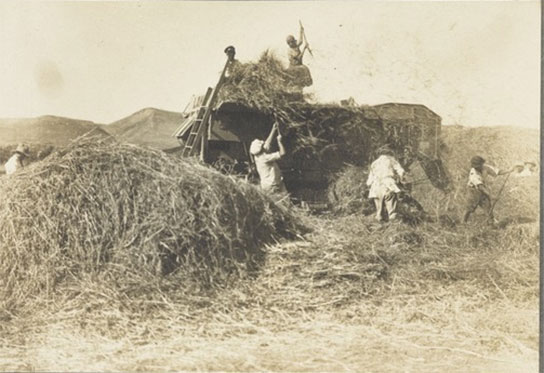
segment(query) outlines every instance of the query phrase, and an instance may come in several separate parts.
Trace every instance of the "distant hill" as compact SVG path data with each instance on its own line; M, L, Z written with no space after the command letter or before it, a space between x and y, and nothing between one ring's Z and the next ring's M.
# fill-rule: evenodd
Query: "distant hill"
M465 127L457 125L455 126L442 126L442 137L446 146L444 157L457 167L465 167L472 156L478 154L486 159L491 163L501 167L506 167L510 166L517 161L528 161L539 163L540 159L540 129L506 126L497 126Z
M118 140L139 145L154 147L160 149L165 149L179 146L179 142L171 134L177 129L184 119L181 113L166 111L153 108L145 108L129 116L105 126L103 128L111 134L115 136Z
M12 145L23 142L30 144L37 144L57 146L62 146L67 145L70 141L93 130L93 134L107 136L107 132L101 129L99 124L93 122L87 121L47 115L34 118L4 119L0 119L0 146Z

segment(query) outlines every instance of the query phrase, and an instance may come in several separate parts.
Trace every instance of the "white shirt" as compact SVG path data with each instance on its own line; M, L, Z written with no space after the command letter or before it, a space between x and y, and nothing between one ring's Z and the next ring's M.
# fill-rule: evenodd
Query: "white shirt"
M4 165L7 176L14 173L18 170L23 168L23 163L21 158L21 154L15 153L10 158Z
M367 181L367 186L370 186L369 198L380 198L391 192L398 193L401 191L396 183L403 178L405 171L400 164L394 157L386 155L382 155L372 163L370 167L370 170Z
M489 165L484 164L483 168L483 172L478 172L475 168L471 168L469 174L467 185L470 187L476 187L479 185L485 185L485 176L490 175L497 176L499 172L499 169Z
M269 153L262 152L254 157L255 161L256 168L260 178L261 187L265 188L275 186L273 187L278 187L282 184L281 172L277 162L281 157L279 152Z

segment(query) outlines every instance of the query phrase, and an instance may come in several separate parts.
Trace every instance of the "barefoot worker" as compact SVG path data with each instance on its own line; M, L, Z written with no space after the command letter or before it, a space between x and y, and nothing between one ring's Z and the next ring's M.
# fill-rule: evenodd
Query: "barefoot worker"
M374 200L376 208L376 218L379 222L384 220L384 215L386 215L390 221L397 219L397 211L398 195L402 192L398 184L403 180L405 173L404 169L394 157L393 152L387 145L378 150L379 157L371 164L367 184L370 188L368 197Z
M493 224L494 220L493 211L493 207L491 202L490 193L485 183L486 176L490 175L494 177L511 173L515 168L515 167L509 170L502 171L497 168L485 163L485 159L480 156L473 156L470 162L471 167L468 178L467 187L467 194L466 209L463 218L463 222L467 223L471 214L476 210L479 205L486 213L488 217L488 223Z
M268 192L276 194L288 194L282 178L280 169L277 163L286 153L282 140L282 136L279 132L277 122L274 122L270 133L265 142L259 139L254 139L250 146L250 154L254 157L254 161L260 180L260 184L262 189ZM276 152L270 152L272 142L276 133L278 131L277 140L279 150Z

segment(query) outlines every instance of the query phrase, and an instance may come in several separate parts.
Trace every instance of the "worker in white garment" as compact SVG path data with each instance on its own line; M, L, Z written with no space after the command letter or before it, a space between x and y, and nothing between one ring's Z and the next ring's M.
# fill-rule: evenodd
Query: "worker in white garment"
M23 168L24 168L24 161L29 155L29 150L28 146L23 144L19 144L13 154L5 164L4 166L7 175L10 175Z
M398 161L394 158L392 150L388 147L382 147L378 152L380 156L371 164L366 186L370 186L369 194L369 198L373 199L376 207L376 218L379 222L384 220L384 213L386 211L389 221L397 219L397 209L398 195L401 191L398 184L404 179L405 171Z
M254 159L256 168L259 175L261 188L265 191L277 194L286 194L287 192L282 178L281 171L277 163L286 153L282 140L282 136L279 132L277 122L275 122L268 137L264 142L259 139L255 139L250 146L250 152ZM270 152L272 142L276 133L278 131L277 139L279 151L275 152Z

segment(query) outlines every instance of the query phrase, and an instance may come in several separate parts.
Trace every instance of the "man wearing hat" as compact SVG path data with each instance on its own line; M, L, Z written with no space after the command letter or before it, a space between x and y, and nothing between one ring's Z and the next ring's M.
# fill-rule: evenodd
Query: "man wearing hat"
M510 170L502 171L492 166L485 163L485 159L477 155L472 157L470 162L471 166L467 184L467 203L465 213L463 218L463 222L467 222L470 216L477 208L479 206L485 211L488 216L488 221L491 225L494 221L490 193L485 183L485 178L487 175L496 176L508 174L514 170Z
M383 221L386 212L390 221L397 219L397 212L398 194L402 192L398 184L403 181L406 171L394 157L394 153L390 147L386 145L377 150L379 157L371 164L366 185L370 187L369 194L369 198L374 200L376 208L376 220Z
M275 122L268 137L265 142L259 139L253 140L249 150L254 159L255 166L259 175L261 188L265 191L274 194L286 194L287 191L282 178L280 169L277 163L286 153L284 146L282 142L282 137L278 130L278 124ZM277 139L279 151L270 153L272 141L276 132L278 132Z
M24 168L24 161L29 155L29 150L28 146L23 144L19 144L13 154L8 161L4 165L7 176L14 173L18 170Z

